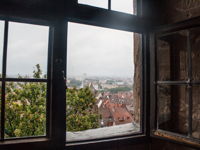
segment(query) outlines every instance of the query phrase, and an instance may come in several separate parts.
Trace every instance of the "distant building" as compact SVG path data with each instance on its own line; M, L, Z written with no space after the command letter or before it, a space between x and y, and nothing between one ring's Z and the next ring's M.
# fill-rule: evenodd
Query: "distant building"
M105 100L101 99L100 99L97 104L98 109L99 113L101 116L101 126L110 126L124 124L133 122L133 120L134 120L132 115L128 110L125 104L121 104L113 103L108 99Z

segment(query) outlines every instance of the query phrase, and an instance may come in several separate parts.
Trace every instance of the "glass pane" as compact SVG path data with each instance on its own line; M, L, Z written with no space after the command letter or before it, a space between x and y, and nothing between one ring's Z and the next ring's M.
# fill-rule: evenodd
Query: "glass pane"
M200 58L199 60L200 56L200 34L199 36L200 32L200 28L195 28L190 30L190 34L191 40L190 39L192 51L192 72L193 80L200 81Z
M187 59L188 56L187 51L187 31L180 31L178 32L169 34L165 36L158 38L157 43L157 74L158 80L187 80L187 74L188 70Z
M157 88L158 111L158 128L161 129L168 131L174 132L182 134L187 134L188 130L188 122L187 118L188 114L188 94L186 86L159 85Z
M48 42L48 37L49 27L44 26L34 25L19 23L10 22L9 25L8 43L7 62L7 77L24 77L29 78L33 77L33 69L37 69L36 65L39 65L42 72L41 77L46 77L47 69L47 64Z
M38 136L42 136L46 134L46 83L39 83L19 82L7 82L6 85L6 101L5 122L5 138L23 137Z
M90 139L95 139L105 137L110 137L118 135L125 135L140 131L140 101L141 103L140 94L140 86L141 69L140 64L141 60L140 51L140 42L141 35L128 32L92 26L73 23L68 23L68 43L67 66L67 110L67 141ZM137 42L135 44L134 40L135 38Z
M126 13L131 14L135 14L134 11L134 7L137 7L135 6L134 5L134 0L111 0L111 10L113 10Z
M4 21L0 21L0 76L1 78L2 68L2 63L3 59L2 61L3 55L3 50L4 36Z
M79 5L80 4L83 4L97 7L102 8L108 9L108 0L78 0Z
M200 86L194 86L192 89L193 106L193 112L192 119L193 117L192 128L192 135L195 139L196 138L200 139Z

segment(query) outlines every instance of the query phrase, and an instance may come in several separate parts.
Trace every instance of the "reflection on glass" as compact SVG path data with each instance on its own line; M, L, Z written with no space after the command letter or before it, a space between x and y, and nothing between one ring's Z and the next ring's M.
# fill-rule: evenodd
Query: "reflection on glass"
M134 90L139 89L139 85L133 89L133 83L135 71L134 62L134 45L133 40L134 34L130 32L121 31L110 29L73 23L68 23L68 43L67 66L67 104L66 108L67 114L66 118L67 122L67 139L68 141L98 138L109 136L114 136L123 134L128 134L140 131L140 97L138 93L134 93ZM134 79L140 80L137 75ZM90 137L86 136L90 133Z
M130 14L134 14L134 2L133 4L134 0L111 0L111 10L119 11L122 12Z
M18 77L18 76L30 78L36 65L39 64L42 70L44 76L47 72L47 62L48 40L48 32L49 28L44 26L33 25L20 23L9 22L8 46L7 59L7 77Z
M159 85L157 88L158 108L158 128L161 129L168 131L174 132L182 134L187 134L188 130L188 120L187 122L188 114L188 104L187 99L188 97L187 90L186 86L175 86L163 85Z
M103 8L107 9L108 7L108 0L78 0L79 5L80 4L83 4L97 7L102 8Z
M173 81L182 80L187 80L187 72L188 68L187 61L188 56L187 49L187 31L180 31L164 36L160 37L157 41L157 74L158 80L163 80L161 81L169 80Z
M6 101L5 122L5 137L8 138L21 137L38 136L42 136L46 134L46 83L40 83L20 82L7 82L6 85Z
M3 50L4 36L4 21L0 21L0 75L2 72L2 62L3 54Z

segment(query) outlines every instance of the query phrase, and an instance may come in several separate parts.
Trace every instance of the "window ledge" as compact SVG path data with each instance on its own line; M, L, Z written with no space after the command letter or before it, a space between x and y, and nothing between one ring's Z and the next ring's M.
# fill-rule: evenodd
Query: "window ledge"
M44 142L48 142L51 140L48 138L43 137L45 138L29 138L19 139L21 138L15 139L9 139L4 141L0 141L0 145L5 145L18 144L33 143Z
M105 138L113 137L118 136L125 135L129 135L131 134L140 132L140 129L138 125L131 123L129 123L124 125L120 125L109 127L99 128L95 129L91 129L83 131L75 132L67 132L67 137L66 135L67 142L81 141L86 140L98 139Z

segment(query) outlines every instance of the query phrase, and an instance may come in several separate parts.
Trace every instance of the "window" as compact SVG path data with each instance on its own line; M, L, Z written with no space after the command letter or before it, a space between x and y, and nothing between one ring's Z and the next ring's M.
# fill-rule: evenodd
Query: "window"
M3 42L4 36L4 22L2 21L0 21L0 54L2 54L3 54L3 44L4 40ZM0 65L0 73L2 73L2 65ZM3 59L2 55L1 55L0 60L1 63L2 61L2 57Z
M81 4L89 5L101 8L103 8L107 9L108 7L108 0L78 0L78 3Z
M68 37L67 60L67 103L66 110L67 114L66 118L67 122L67 141L70 142L75 141L88 140L112 137L129 135L141 132L141 116L140 118L141 110L141 68L140 43L134 42L136 37L140 37L142 35L129 32L121 31L93 26L74 23L69 22L68 25Z
M47 67L48 45L48 41L49 27L45 26L35 25L21 23L2 21L0 23L0 46L1 58L3 58L0 65L2 69L0 78L1 84L1 124L0 128L1 134L0 140L17 138L39 136L47 136L47 130L46 126L47 122L46 118L47 112L47 100L48 94L47 87L49 86L47 80Z
M156 87L157 109L157 129L163 132L167 131L167 133L181 137L198 140L200 139L199 116L200 103L199 98L199 88L200 84L199 79L200 79L199 72L199 43L200 45L199 38L199 28L192 28L169 33L162 34L158 34L156 42L156 78Z
M129 111L127 116L115 116L117 122L115 126L106 127L106 125L114 125L112 115L103 120L98 113L98 120L94 117L82 119L91 119L90 130L97 121L100 128L94 130L110 128L118 128L122 126L120 133L111 132L104 136L88 138L85 134L82 139L75 138L70 141L68 136L67 140L76 145L76 141L86 140L88 142L97 140L103 143L105 139L112 143L122 137L125 141L134 139L139 140L145 138L144 133L144 123L143 110L142 86L141 81L142 80L141 69L142 57L140 52L142 52L141 43L141 36L144 26L140 26L141 22L139 17L134 17L130 15L117 12L111 11L111 1L106 1L102 2L101 6L93 1L89 1L95 6L105 8L110 10L101 9L93 7L83 6L86 1L79 0L80 5L77 5L77 1L67 1L59 3L53 1L47 4L46 2L35 2L13 3L13 7L18 6L14 11L14 15L11 15L8 7L4 5L0 6L4 9L0 15L0 19L4 19L7 21L0 21L0 96L0 104L0 147L4 149L19 149L23 147L27 149L49 149L49 147L53 149L63 149L66 144L66 106L68 111L70 106L66 104L66 91L69 97L71 87L68 82L65 83L65 77L66 69L77 68L72 66L78 61L84 65L84 69L88 68L82 59L78 60L66 60L66 56L69 58L75 52L74 48L69 48L66 52L66 46L70 46L71 37L75 36L73 43L84 41L87 33L80 34L74 30L71 30L72 26L78 25L84 28L87 25L72 23L69 24L68 41L67 45L67 34L66 21L72 21L96 26L87 26L89 29L99 31L95 33L99 39L95 38L97 46L93 48L98 54L103 45L109 52L109 47L113 45L113 49L108 56L103 48L102 53L108 60L109 55L113 60L105 69L112 75L118 74L113 69L118 69L120 74L124 73L128 71L130 76L126 83L130 87L123 87L124 79L119 79L113 82L121 87L117 89L112 89L113 93L120 89L123 92L132 91L136 91L134 96L130 94L132 102L137 109L133 109L131 105L128 109L134 111L134 116L131 116L133 112ZM85 45L79 55L83 57L91 43ZM116 49L116 53L123 60L117 68L118 59L114 59L115 54L114 49ZM111 35L117 35L108 39L110 35L104 40L104 31ZM77 79L69 83L75 85L80 84ZM112 80L107 80L107 84L114 87ZM91 57L84 57L94 64L96 59L88 59ZM87 89L82 90L89 91L90 96L94 96L94 93ZM130 63L126 68L122 68L125 63ZM132 121L127 123L123 120L133 120L134 117L134 124ZM86 77L90 76L91 70L86 73ZM98 57L96 64L97 68L100 61ZM71 80L67 70L67 80ZM93 40L94 35L88 38L88 40ZM27 8L24 12L19 8ZM69 131L73 136L75 131ZM100 39L104 44L98 43ZM50 12L53 17L48 17ZM97 106L102 106L100 101ZM117 10L113 4L113 10ZM125 34L129 38L123 38ZM68 91L64 88L68 85ZM115 113L116 109L110 109ZM132 63L137 60L138 64ZM95 68L91 66L92 71ZM133 81L136 81L132 87ZM123 50L119 51L122 46ZM120 108L123 104L118 105ZM77 43L75 46L81 44ZM128 128L132 130L127 131ZM57 11L51 11L52 9ZM77 88L77 91L81 89Z
M111 10L125 13L130 14L134 14L132 15L136 14L136 4L137 6L136 0L78 0L78 3L81 4L93 6L97 7Z
M135 0L111 0L111 10L122 12L130 14L135 14L134 11L134 4L137 4L133 1Z

